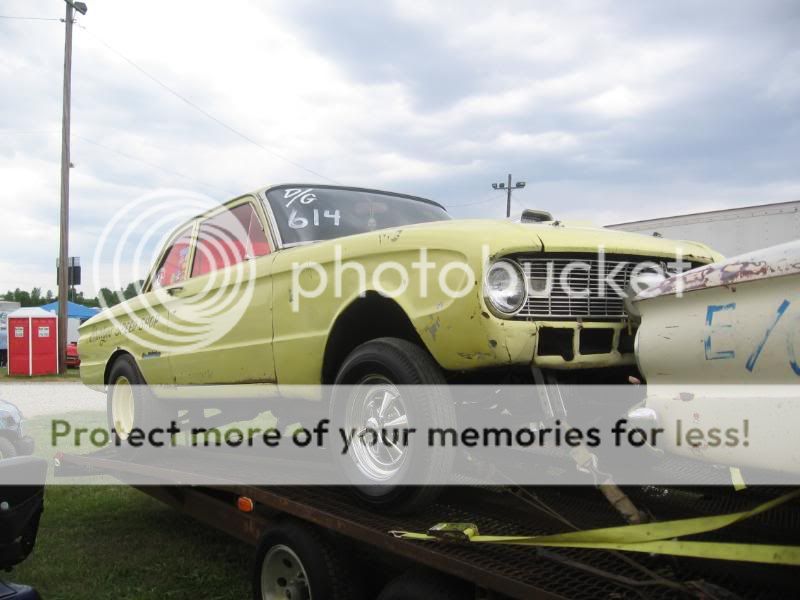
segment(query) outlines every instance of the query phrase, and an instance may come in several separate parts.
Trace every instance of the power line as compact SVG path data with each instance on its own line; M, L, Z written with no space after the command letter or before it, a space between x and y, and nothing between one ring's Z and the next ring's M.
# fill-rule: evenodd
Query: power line
M448 208L458 208L478 205L480 204L484 204L489 202L493 202L496 197L493 193L489 196L487 196L480 200L465 203L457 204L448 204Z
M490 198L472 202L460 204L450 205L449 204L448 208L458 208L474 206L485 204L492 202L495 198Z
M58 18L31 17L27 16L16 16L0 15L0 19L19 20L42 21L62 21L62 19Z
M479 200L460 204L448 204L448 208L457 208L473 206L495 202L496 196L493 192ZM496 188L492 187L494 191L502 190L505 191L505 184L492 184L497 186ZM511 189L520 189L525 187L525 182L518 182L516 186Z
M60 131L56 129L48 130L16 130L0 129L0 135L16 135L39 134L43 133L48 134L56 133Z
M78 22L77 25L109 50L115 54L156 84L198 112L234 134L265 152L289 164L318 177L333 183L339 183L334 180L312 169L306 167L264 146L255 140L213 115L170 87L122 53L114 48L98 36Z
M197 180L180 172L171 170L161 166L125 153L88 138L73 133L72 136L85 142L114 153L126 159L140 163L163 172L192 182L201 186L221 192L227 197L233 197L235 194L212 185Z
M203 182L177 171L166 168L156 163L150 162L118 150L95 140L71 132L71 137L75 138L98 147L127 159L161 171L168 174L181 178L206 188L215 190L222 193L226 197L232 197L236 194L218 187L214 185ZM59 133L60 130L0 130L0 136L7 135L48 134Z

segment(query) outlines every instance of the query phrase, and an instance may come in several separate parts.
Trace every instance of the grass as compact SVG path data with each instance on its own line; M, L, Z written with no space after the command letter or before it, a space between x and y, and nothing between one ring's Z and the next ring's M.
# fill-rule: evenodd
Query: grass
M34 554L13 571L10 579L33 586L48 600L81 600L85 598L154 599L170 598L236 600L250 596L250 575L251 549L163 505L140 492L125 486L49 486L46 492L46 505Z
M68 369L64 375L37 375L33 376L23 375L8 375L7 368L3 366L0 370L0 381L5 381L17 383L29 381L40 383L41 382L80 382L79 369Z
M9 579L34 586L48 600L81 600L85 598L152 599L202 599L235 600L250 596L250 574L252 549L187 517L132 488L118 485L62 485L47 486L44 511L35 552L9 575ZM26 431L34 437L40 449L49 448L40 456L52 455L49 444L51 420L48 416L26 420ZM70 415L81 425L104 425L104 414L86 411ZM80 453L96 449L91 447L72 448L68 445L58 450Z
M67 454L87 454L98 450L99 448L90 443L87 436L83 436L80 441L80 445L75 445L75 436L71 435L57 439L55 446L52 439L53 427L53 418L49 416L38 416L24 421L24 433L33 438L35 442L34 455L49 461L59 452ZM105 413L98 411L73 411L58 416L68 420L72 428L107 429L107 423ZM81 484L94 483L101 484L116 481L108 476L81 477ZM48 468L48 484L54 481L60 485L68 484L70 480L66 478L54 480L52 468Z

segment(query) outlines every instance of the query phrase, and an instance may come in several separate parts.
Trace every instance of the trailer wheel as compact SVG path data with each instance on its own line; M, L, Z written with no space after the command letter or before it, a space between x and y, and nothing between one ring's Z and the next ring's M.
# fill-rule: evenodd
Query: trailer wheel
M390 436L388 442L368 438L371 431L426 427L449 428L456 426L455 410L441 369L426 351L413 343L398 338L380 338L360 345L346 358L336 378L331 405L331 421L335 428L343 427L345 431L361 431L366 433L358 442L351 443L348 454L340 455L340 464L359 497L368 504L399 512L413 512L432 502L441 492L441 483L451 471L454 459L454 449L447 447L424 448L409 437L409 444L401 446ZM401 392L400 386L414 386L413 398ZM412 472L416 483L427 482L423 485L402 485Z
M466 582L431 571L425 570L413 570L405 573L392 580L382 591L377 600L415 600L419 599L432 600L469 600L474 598L475 591L472 585Z
M315 529L302 523L286 521L267 531L258 545L253 576L254 600L347 600L361 598L359 591L355 586L354 578L349 576L350 570L345 557Z
M171 413L168 408L159 404L146 387L146 383L132 357L124 355L116 359L110 371L107 393L107 411L108 427L113 433L114 437L125 442L135 428L145 431L153 427L164 427L168 426Z
M12 442L8 439L4 437L0 436L0 460L4 459L13 458L17 456L17 452Z

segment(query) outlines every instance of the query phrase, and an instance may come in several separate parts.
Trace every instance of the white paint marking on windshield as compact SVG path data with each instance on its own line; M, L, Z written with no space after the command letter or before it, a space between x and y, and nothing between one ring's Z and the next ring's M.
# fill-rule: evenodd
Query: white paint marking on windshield
M284 206L290 207L295 200L299 199L301 204L309 204L317 199L313 188L308 188L304 190L299 188L290 188L285 190L284 195L284 199L289 199L289 202Z

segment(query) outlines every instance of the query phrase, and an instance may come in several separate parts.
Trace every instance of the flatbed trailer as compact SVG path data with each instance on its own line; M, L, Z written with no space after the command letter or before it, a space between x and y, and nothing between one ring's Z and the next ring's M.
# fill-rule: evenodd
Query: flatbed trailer
M798 594L797 569L783 566L567 548L558 549L402 540L389 533L393 530L425 531L437 522L475 522L483 533L497 535L537 535L623 524L619 515L593 487L543 486L538 488L451 486L436 504L415 515L383 515L358 504L346 488L314 486L259 487L227 484L225 457L202 467L208 485L179 485L190 478L197 481L196 463L179 448L152 464L145 457L122 457L117 449L107 448L88 455L62 455L57 461L57 476L108 475L124 483L135 474L139 490L204 523L258 548L272 530L288 522L313 530L325 546L347 560L349 567L333 575L343 580L338 597L393 598L515 598L520 600L570 598L784 598ZM659 520L726 513L747 509L786 490L753 488L735 494L730 487L698 486L682 488L626 488L629 497ZM698 539L796 545L800 539L800 506L795 502ZM258 549L253 580L258 579L264 552ZM424 591L432 579L438 594ZM153 485L140 485L144 475ZM389 594L387 588L406 592Z

